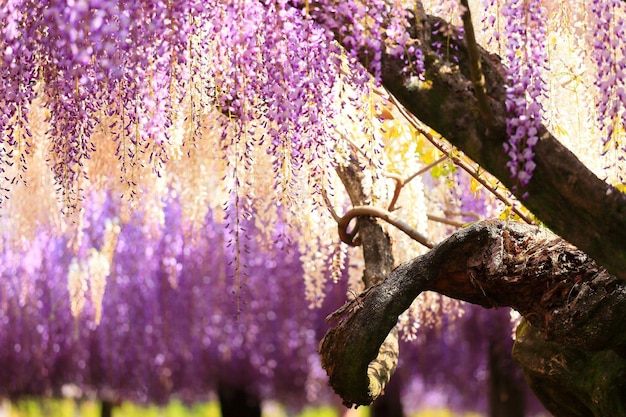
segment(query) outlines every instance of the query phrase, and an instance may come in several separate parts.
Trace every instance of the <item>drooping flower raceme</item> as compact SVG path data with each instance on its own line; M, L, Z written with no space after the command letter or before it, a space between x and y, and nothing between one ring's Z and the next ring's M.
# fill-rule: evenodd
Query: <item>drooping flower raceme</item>
M589 25L600 29L588 32L588 42L592 48L590 55L597 65L597 74L595 85L598 90L596 109L596 115L600 126L605 127L602 139L606 152L610 147L624 149L624 144L620 144L622 133L626 124L626 44L624 40L626 36L626 5L619 0L599 1L588 2L588 15Z
M516 179L521 187L528 185L535 167L533 148L537 142L541 126L541 102L544 98L546 90L543 74L547 63L545 27L543 21L545 12L540 0L513 0L507 2L502 10L505 20L506 57L508 62L508 78L506 108L508 113L507 124L508 143L505 144L505 151L510 159L508 165L512 178Z
M131 194L141 180L136 168L148 165L158 175L163 174L163 164L169 159L170 133L175 110L186 97L191 96L194 138L199 139L198 126L205 125L206 105L217 106L230 123L239 124L240 159L250 162L256 144L269 141L276 174L297 173L304 163L316 158L330 160L336 138L332 135L333 117L341 106L333 90L339 79L365 89L369 78L365 69L357 66L347 74L341 67L343 50L333 41L333 30L342 33L350 56L369 55L370 69L376 78L380 76L380 56L385 38L398 53L415 53L415 48L404 48L407 15L400 3L392 6L382 1L367 4L357 1L321 3L312 8L286 2L262 2L251 0L228 2L191 0L176 2L84 0L57 0L45 3L26 0L10 0L0 8L0 18L5 24L0 31L0 47L2 51L0 140L8 145L4 165L22 157L11 150L27 151L28 143L38 139L29 137L29 106L34 97L36 84L40 81L49 113L51 145L50 162L67 209L75 209L80 201L80 190L87 182L88 160L100 144L93 141L95 132L102 128L112 131L108 138L116 141L118 166ZM383 27L390 15L390 31ZM315 20L327 22L327 27L320 26ZM294 186L288 182L283 187Z
M91 0L55 0L47 2L11 0L0 6L0 49L2 56L0 88L0 141L3 145L0 168L10 184L2 184L3 195L8 196L10 188L20 187L20 194L39 195L46 187L58 190L59 203L48 197L38 199L54 215L62 210L74 214L73 224L81 225L82 196L94 189L114 190L128 199L131 210L141 196L142 204L154 210L145 220L157 228L164 222L163 200L174 189L193 228L201 225L208 210L232 232L233 247L246 251L242 222L254 208L263 213L254 219L267 230L276 225L277 211L285 210L293 215L292 226L304 229L302 253L318 254L319 259L307 261L307 271L316 271L314 282L321 282L331 250L332 235L317 232L334 227L321 197L321 187L338 189L334 169L355 146L367 154L368 182L383 168L379 156L382 145L373 127L370 72L379 78L381 51L387 47L395 56L406 55L406 67L421 73L419 50L406 33L410 15L401 2L324 1L319 3L245 0L231 2L190 0L171 2ZM35 154L53 176L20 175L21 169L33 164ZM20 198L3 205L10 215L35 212L20 207ZM339 35L350 38L348 51L332 40ZM28 232L13 229L17 240L29 240ZM368 56L369 69L357 64L356 57ZM46 224L63 224L58 217ZM309 299L322 299L312 291Z

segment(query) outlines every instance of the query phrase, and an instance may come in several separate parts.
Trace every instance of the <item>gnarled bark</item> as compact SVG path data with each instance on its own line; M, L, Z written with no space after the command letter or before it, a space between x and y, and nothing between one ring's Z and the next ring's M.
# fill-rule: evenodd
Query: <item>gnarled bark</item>
M475 224L454 234L427 253L399 266L381 283L369 289L329 317L338 324L328 332L320 344L322 363L327 371L334 390L349 404L370 404L379 392L378 386L387 383L369 371L369 364L378 354L380 346L396 323L398 317L422 291L430 290L486 307L512 307L521 313L541 334L544 339L568 348L590 351L611 350L623 355L626 344L626 330L621 324L626 312L626 283L610 275L580 250L545 229L520 223L491 220Z
M488 307L511 305L522 313L545 341L575 352L592 352L589 357L606 354L619 361L625 357L626 332L620 324L626 310L626 197L591 172L544 127L539 132L540 140L534 149L536 166L533 178L525 188L515 188L516 182L511 177L503 147L506 142L505 71L498 57L478 48L479 59L485 79L482 101L476 98L466 44L431 30L435 23L446 24L436 17L426 15L418 0L409 30L416 46L425 58L424 82L416 83L404 70L404 59L382 51L382 84L409 112L460 149L520 197L527 195L523 203L547 226L579 249L544 231L513 224L483 223L459 232L425 255L403 264L385 280L333 315L338 325L330 330L320 345L323 363L329 374L331 384L347 403L368 404L377 396L387 377L368 371L370 362L378 355L381 344L395 324L397 317L421 291L431 290ZM439 42L451 44L455 61L436 53L430 46ZM586 390L603 389L600 385L590 386ZM589 358L586 363L601 363ZM488 109L485 113L485 94ZM586 254L603 266L596 264Z

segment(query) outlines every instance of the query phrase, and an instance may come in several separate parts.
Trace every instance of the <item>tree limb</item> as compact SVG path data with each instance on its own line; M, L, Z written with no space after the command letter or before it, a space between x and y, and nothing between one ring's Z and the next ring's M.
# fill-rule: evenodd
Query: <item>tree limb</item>
M373 216L358 216L357 221L357 230L362 241L361 245L365 266L363 273L363 281L367 289L383 281L384 277L390 274L394 265L391 243L389 236ZM373 352L364 352L368 358L366 375L371 376L373 384L366 384L367 391L372 393L374 398L380 395L396 368L399 354L398 332L395 326L385 327L385 333ZM353 205L358 207L367 203L370 199L363 188L363 173L356 160L352 160L348 166L338 167L337 172L349 195ZM353 402L344 398L344 403L349 407ZM363 381L354 381L358 384ZM350 371L347 376L350 378Z
M406 234L411 238L428 248L432 248L434 244L432 241L402 220L392 215L389 211L373 206L357 206L349 210L341 217L337 219L338 225L338 231L341 241L352 246L360 246L362 242L361 236L355 236L355 233L348 232L349 225L352 220L359 217L368 216L379 218L392 225Z
M440 134L500 180L511 190L515 184L507 166L508 158L503 150L503 144L507 142L504 68L498 57L480 49L482 67L485 78L485 88L493 116L493 126L488 126L481 116L480 106L474 93L468 66L468 53L464 44L457 43L459 64L454 64L433 52L429 47L440 35L432 33L429 40L420 45L425 57L425 78L420 87L413 87L409 75L403 73L404 62L383 52L382 83L411 113ZM597 177L546 129L540 131L540 140L534 149L536 166L532 179L526 188L514 190L518 198L529 195L523 202L536 216L556 233L586 252L616 276L626 280L626 199L620 192ZM431 25L439 18L427 16Z
M590 351L566 347L554 342L546 341L541 333L529 323L522 321L516 330L516 339L513 349L513 358L522 366L527 382L546 408L555 417L622 416L626 415L626 359L612 350Z
M376 398L372 376L368 371L369 363L376 357L385 338L395 325L398 317L422 291L429 290L486 307L512 307L521 313L546 339L570 348L592 351L611 350L623 355L626 347L626 332L621 324L626 312L626 284L609 274L581 251L545 229L521 223L490 220L478 223L457 232L425 254L400 265L381 283L369 289L329 318L339 323L326 334L320 345L322 363L327 371L334 390L349 404L368 404Z

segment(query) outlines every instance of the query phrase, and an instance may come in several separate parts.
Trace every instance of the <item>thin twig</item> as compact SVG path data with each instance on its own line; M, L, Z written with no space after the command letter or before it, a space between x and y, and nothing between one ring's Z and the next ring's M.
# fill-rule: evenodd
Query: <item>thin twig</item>
M412 175L407 178L404 182L404 184L408 183L416 177L421 175L443 162L447 159L447 158L446 154L435 161L427 165Z
M429 214L426 215L429 220L448 225L461 228L467 226L467 223L465 222L458 221L447 218L436 216Z
M449 210L444 210L444 214L448 216L472 217L477 221L482 219L482 216L475 212L470 212L466 211L456 212Z
M394 173L384 173L385 176L394 180L395 182L394 194L390 203L388 207L388 211L395 211L395 205L399 197L402 188L406 181L399 175Z
M436 245L426 237L413 228L405 222L395 217L388 211L377 207L369 206L358 206L351 209L347 212L339 219L338 224L339 234L342 241L347 244L353 246L358 246L360 243L356 237L354 232L348 232L348 228L351 221L355 218L362 216L369 216L379 218L394 226L416 241L428 248L432 248Z
M453 154L453 147L436 138L422 122L406 110L392 94L391 98L396 106L407 122L408 122L424 136L432 144L443 153L449 156L453 163L465 171L475 179L488 190L497 198L505 204L510 207L512 211L528 224L535 224L527 215L523 213L516 207L514 203L492 186L479 175L477 175L478 165L472 167Z
M402 187L415 178L423 174L442 162L448 159L447 155L442 157L431 163L422 168L415 173L405 179L402 178L399 174L391 173L384 173L385 176L394 180L395 182L394 194L390 203L388 207L388 211L392 211L396 210L395 205L399 197Z
M321 193L324 201L331 215L336 222L340 222L340 217L335 211L326 192L325 187L321 186Z
M465 9L462 17L464 29L464 37L466 41L467 47L470 76L474 89L474 94L477 100L479 110L483 119L489 127L493 127L493 114L487 96L485 86L485 78L481 68L480 55L478 51L472 20L470 9L467 0L460 0Z

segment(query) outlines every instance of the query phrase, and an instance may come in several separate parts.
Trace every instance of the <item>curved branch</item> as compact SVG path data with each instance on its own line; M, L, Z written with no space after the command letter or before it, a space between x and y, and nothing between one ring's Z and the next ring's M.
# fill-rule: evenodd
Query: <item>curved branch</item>
M506 81L505 70L499 58L478 47L479 58L485 80L485 90L493 121L491 125L483 119L471 79L469 54L465 44L430 30L435 24L442 24L441 18L424 14L421 1L415 3L416 18L410 20L408 31L415 39L414 45L421 50L424 60L423 82L417 88L412 81L413 74L405 72L405 58L392 55L390 50L382 49L382 84L406 109L496 177L509 189L513 189L515 183L507 166L508 158L502 147L508 140L506 132ZM623 194L597 177L544 127L539 132L539 140L534 149L536 167L531 180L525 188L518 187L513 193L519 198L526 196L524 203L545 225L592 257L620 279L626 280L626 201ZM432 50L431 45L449 40L455 43L457 64L449 61ZM336 30L336 38L340 43L346 38ZM369 55L362 54L361 59L365 65ZM325 25L324 19L318 19L321 25Z
M384 173L388 178L393 179L395 183L394 192L392 199L388 207L388 211L393 212L391 211L397 210L395 206L399 197L401 190L405 183L405 181L400 175L392 173Z
M394 263L391 247L391 241L388 235L377 221L369 216L359 216L357 220L357 227L360 236L363 240L362 249L365 266L363 273L363 278L366 288L370 288L374 285L381 282L385 276L391 273ZM365 389L375 395L379 395L396 368L398 352L397 330L388 330L376 347L376 352L364 352L369 359L365 373L366 378L372 377L373 384L366 383ZM349 195L353 205L359 206L370 200L369 196L363 188L363 173L360 169L356 160L352 159L349 165L344 167L338 167L337 172Z
M394 180L395 182L394 194L388 208L390 212L395 210L395 204L396 204L403 186L415 178L425 173L439 164L443 162L448 159L448 155L444 155L433 162L421 168L416 172L405 179L400 176L400 175L392 173L385 173L384 175Z
M339 323L326 334L320 345L322 363L329 375L332 387L349 404L368 404L375 399L368 367L377 354L384 339L395 325L398 317L422 291L429 290L486 307L512 307L518 311L549 340L568 347L592 351L608 349L624 353L626 345L626 331L622 324L626 311L626 283L609 274L578 249L545 229L520 223L491 220L477 223L454 234L427 253L399 266L380 284L372 287L329 318Z
M434 243L405 222L392 215L389 211L373 206L358 206L351 209L342 216L338 221L338 230L340 239L345 243L352 246L360 246L360 240L356 235L355 231L348 232L350 222L354 219L361 216L369 216L379 218L394 226L421 244L429 248L434 247Z
M397 273L397 268L389 277L380 284L368 289L326 320L339 320L337 326L329 330L320 343L320 350L322 365L329 375L329 381L334 390L343 398L345 406L358 405L368 405L379 395L387 381L370 378L369 366L377 357L381 346L388 335L396 325L398 316L409 307L415 296L425 289L428 278L426 274L414 280L402 279L405 275Z

